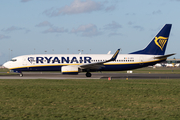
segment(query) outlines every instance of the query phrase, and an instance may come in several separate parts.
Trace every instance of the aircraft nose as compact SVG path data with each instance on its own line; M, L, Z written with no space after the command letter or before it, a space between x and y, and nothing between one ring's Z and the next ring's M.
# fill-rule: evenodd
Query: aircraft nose
M6 68L6 64L5 63L1 66L4 68Z
M4 68L9 68L9 63L7 62L2 65Z

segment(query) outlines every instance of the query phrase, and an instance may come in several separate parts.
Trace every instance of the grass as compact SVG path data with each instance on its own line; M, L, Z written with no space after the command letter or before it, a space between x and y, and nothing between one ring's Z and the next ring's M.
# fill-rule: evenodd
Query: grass
M9 72L9 70L5 68L0 68L0 72Z
M180 79L150 80L114 80L110 81L106 80L39 80L0 80L0 119L19 119L17 120L26 119L42 120L57 119L98 119L102 120L117 119L179 119L180 117L179 110L180 112Z
M0 68L0 76L9 75L14 75L18 73L11 72L9 72L11 71L5 68Z

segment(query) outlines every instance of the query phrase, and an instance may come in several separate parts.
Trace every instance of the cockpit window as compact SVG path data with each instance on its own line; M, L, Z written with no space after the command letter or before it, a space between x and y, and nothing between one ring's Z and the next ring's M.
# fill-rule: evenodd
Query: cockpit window
M16 59L12 59L9 61L13 61L14 62L18 60Z

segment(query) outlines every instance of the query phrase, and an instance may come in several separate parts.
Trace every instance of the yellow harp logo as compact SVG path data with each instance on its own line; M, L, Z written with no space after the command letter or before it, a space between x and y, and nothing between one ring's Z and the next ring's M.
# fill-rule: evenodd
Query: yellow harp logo
M166 43L168 38L166 37L158 36L160 37L155 37L155 40L154 41L157 46L163 51L163 48Z

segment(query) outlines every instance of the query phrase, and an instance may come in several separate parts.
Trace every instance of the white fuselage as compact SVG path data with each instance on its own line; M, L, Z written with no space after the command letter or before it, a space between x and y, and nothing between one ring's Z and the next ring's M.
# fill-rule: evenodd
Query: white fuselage
M78 65L93 63L102 62L107 60L111 58L112 56L112 54L39 54L35 55L26 55L13 58L11 61L6 62L3 66L7 68L12 70L23 71L34 71L38 70L42 71L61 70L62 65L63 66ZM103 67L99 70L113 71L117 71L134 69L139 68L146 66L153 65L166 59L153 59L159 55L152 55L132 54L119 54L116 60L110 62L104 63L104 67Z

